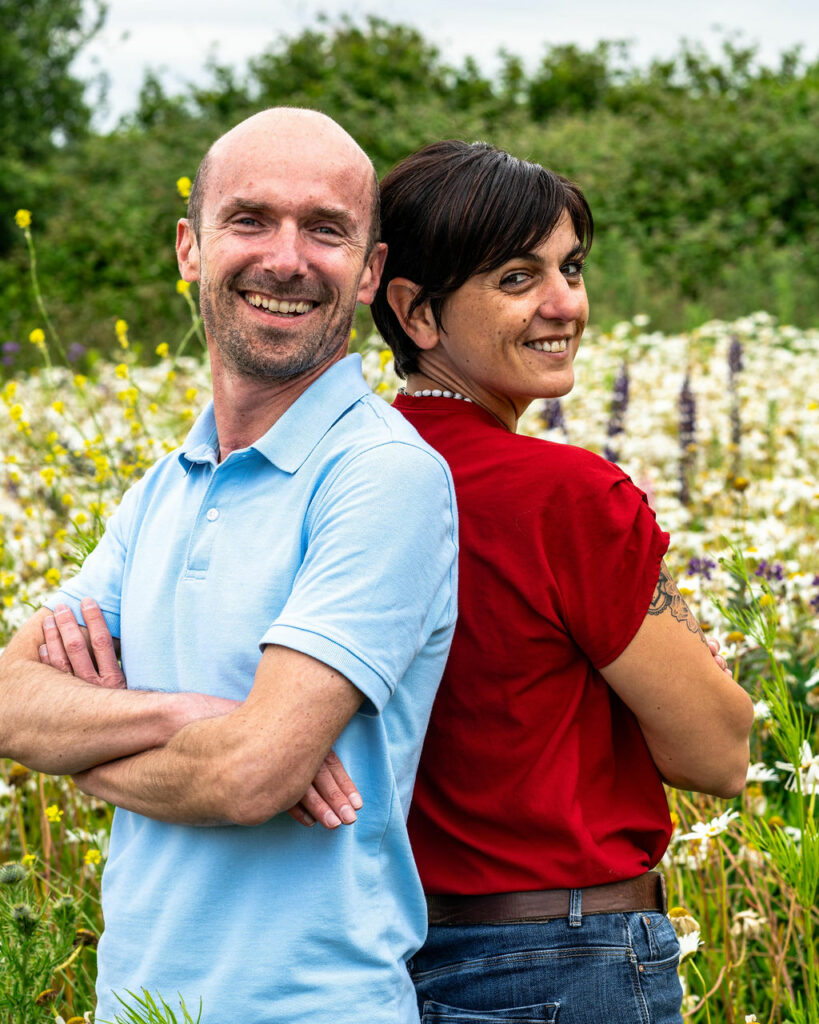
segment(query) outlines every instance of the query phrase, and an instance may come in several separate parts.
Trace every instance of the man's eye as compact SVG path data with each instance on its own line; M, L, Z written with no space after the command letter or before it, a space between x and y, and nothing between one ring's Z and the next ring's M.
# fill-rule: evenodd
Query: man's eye
M339 229L331 225L317 225L314 229L315 233L330 236L339 236L340 233Z

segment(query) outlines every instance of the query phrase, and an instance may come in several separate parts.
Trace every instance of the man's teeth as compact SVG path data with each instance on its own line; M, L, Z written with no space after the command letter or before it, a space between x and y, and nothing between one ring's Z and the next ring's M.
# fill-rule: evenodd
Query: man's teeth
M303 301L293 302L285 300L279 300L258 294L247 294L246 298L249 303L254 306L266 309L272 312L288 314L299 314L307 312L312 309L314 304L310 301Z
M550 343L537 341L526 343L526 347L534 348L536 351L555 352L563 352L567 350L567 339L560 339Z

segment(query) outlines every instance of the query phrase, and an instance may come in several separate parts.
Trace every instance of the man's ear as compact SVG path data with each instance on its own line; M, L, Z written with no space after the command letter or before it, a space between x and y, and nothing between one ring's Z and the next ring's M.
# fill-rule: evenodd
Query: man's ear
M357 296L357 301L369 305L373 302L378 288L387 254L387 247L385 243L380 242L375 244L369 256L360 280Z
M177 228L176 251L179 271L182 279L189 282L198 281L200 272L200 257L198 244L192 227L189 220L183 218L178 221Z
M421 287L408 279L399 277L391 280L387 286L387 300L404 331L420 349L432 349L437 345L440 335L440 328L436 322L431 310L429 301L424 301L410 312L410 307L420 288Z

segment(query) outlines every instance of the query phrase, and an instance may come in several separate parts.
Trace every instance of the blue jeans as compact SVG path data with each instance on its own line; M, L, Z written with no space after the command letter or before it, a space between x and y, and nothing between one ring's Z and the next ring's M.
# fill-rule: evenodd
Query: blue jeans
M536 1024L681 1024L682 991L678 975L679 944L668 918L657 912L628 912L584 916L570 923L568 918L532 923L430 927L428 939L409 964L417 994L422 1024Z

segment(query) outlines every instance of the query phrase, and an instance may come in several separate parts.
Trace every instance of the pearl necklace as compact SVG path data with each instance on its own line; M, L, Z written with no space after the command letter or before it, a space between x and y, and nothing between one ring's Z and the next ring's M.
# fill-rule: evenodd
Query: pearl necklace
M410 397L442 397L462 400L471 403L471 399L460 393L447 390L435 389L425 389L412 392L408 392L404 389L400 389L400 393L405 396Z

